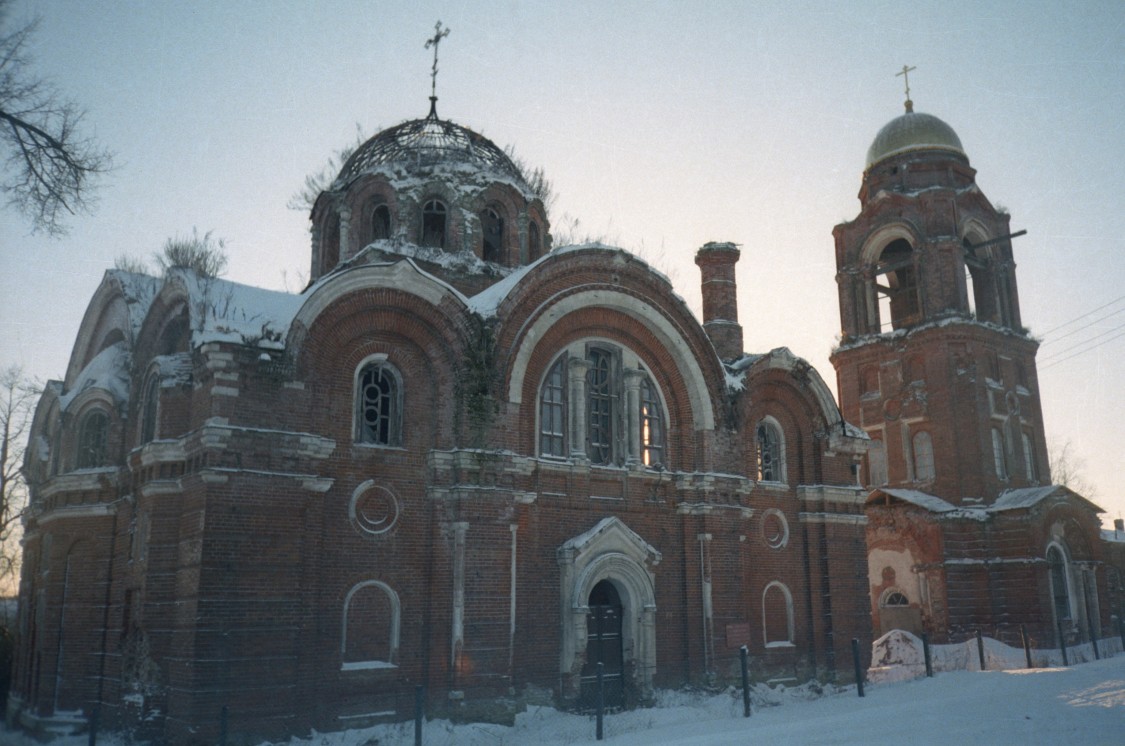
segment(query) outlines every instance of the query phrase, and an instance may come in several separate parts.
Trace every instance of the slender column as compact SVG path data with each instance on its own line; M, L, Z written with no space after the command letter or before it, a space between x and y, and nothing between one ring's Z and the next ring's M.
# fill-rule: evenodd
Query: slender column
M452 563L453 568L452 589L451 661L451 666L454 681L458 683L464 642L465 578L465 560L467 532L469 527L469 522L455 522L452 527L454 531L454 539Z
M701 594L702 605L703 627L704 674L709 677L712 675L712 669L714 653L713 646L713 616L710 547L712 533L701 533L697 535L700 546Z
M587 434L587 397L586 390L587 374L590 364L585 358L571 357L568 362L570 441L570 457L578 459L587 459L587 454L585 449Z
M633 369L625 369L623 374L625 391L626 412L625 417L627 432L628 451L626 461L626 466L632 468L639 468L643 466L641 432L640 401L640 385L643 375L641 371Z

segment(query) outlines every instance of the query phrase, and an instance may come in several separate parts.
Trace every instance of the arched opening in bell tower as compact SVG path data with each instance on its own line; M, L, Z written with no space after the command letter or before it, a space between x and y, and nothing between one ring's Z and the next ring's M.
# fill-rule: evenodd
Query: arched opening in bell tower
M913 248L907 240L900 238L888 244L880 255L875 269L874 288L876 298L877 330L881 332L909 327L920 321L921 311L918 277Z

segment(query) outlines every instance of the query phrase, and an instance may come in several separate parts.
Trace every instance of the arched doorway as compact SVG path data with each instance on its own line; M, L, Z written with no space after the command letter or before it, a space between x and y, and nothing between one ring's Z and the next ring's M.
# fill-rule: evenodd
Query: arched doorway
M624 705L624 666L622 624L622 604L618 592L610 581L602 580L596 584L589 595L588 604L586 657L581 676L580 703L586 707L595 707L597 702L597 664L602 662L605 705L609 707L619 707Z

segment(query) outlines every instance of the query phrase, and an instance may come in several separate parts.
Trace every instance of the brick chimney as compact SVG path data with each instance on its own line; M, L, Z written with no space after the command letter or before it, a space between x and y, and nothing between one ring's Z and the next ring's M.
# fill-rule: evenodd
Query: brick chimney
M733 360L743 355L743 330L738 322L735 266L740 256L740 251L735 243L709 242L697 251L695 262L701 269L701 284L703 304L703 326L721 360Z

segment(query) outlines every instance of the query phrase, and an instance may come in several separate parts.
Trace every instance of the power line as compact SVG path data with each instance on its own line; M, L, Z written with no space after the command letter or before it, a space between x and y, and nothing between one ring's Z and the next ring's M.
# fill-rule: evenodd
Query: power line
M1120 330L1117 334L1094 345L1085 349L1080 350L1066 357L1059 359L1055 359L1042 366L1041 369L1045 370L1073 358L1091 351L1119 338L1125 336L1125 325L1122 325L1106 332L1069 349L1074 349L1097 339L1107 333Z
M1120 313L1125 312L1125 306L1124 306L1097 319L1092 320L1085 324L1064 334L1054 338L1044 340L1042 346L1061 340L1078 333L1096 324L1100 323L1113 316Z
M1115 327L1113 327L1093 336L1044 357L1042 361L1049 361L1067 353L1077 348L1084 346L1118 330L1125 329L1125 322Z
M1125 299L1125 296L1121 296L1105 304L1078 316L1051 329L1041 333L1044 337L1056 331L1084 318Z

